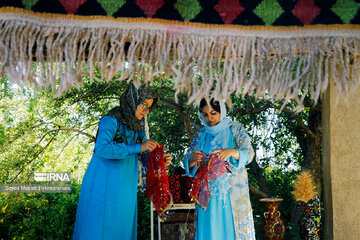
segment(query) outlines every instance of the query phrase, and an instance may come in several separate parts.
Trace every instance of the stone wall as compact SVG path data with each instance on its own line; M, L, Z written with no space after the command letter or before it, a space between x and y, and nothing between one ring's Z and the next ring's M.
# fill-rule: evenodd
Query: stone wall
M323 99L323 113L322 117L323 127L323 153L324 199L325 214L324 219L324 225L325 239L329 240L333 239L338 240L355 240L360 239L360 146L360 87L354 93L346 98L339 96L335 88L334 82L331 82L328 90Z

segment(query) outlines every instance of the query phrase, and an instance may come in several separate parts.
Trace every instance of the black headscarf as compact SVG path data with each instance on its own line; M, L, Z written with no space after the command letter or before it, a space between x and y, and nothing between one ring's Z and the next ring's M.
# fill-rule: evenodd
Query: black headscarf
M143 129L145 123L145 119L138 120L135 116L136 110L138 106L142 102L147 99L152 99L154 100L151 108L154 107L158 100L157 94L148 87L147 88L144 84L137 89L135 85L131 84L120 97L120 106L114 108L110 110L106 116L111 116L117 118L121 122L126 125L129 129L137 131Z

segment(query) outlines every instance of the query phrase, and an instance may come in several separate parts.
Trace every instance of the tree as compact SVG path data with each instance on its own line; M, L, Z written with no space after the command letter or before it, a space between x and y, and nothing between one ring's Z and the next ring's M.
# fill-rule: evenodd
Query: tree
M3 77L1 91L0 156L0 166L1 182L5 183L30 181L33 173L37 171L70 171L80 180L90 159L93 147L93 143L99 120L107 111L118 104L120 94L125 90L128 84L124 81L94 82L85 79L84 84L81 88L75 88L59 98L54 98L50 89L35 90L25 86L12 85ZM295 173L303 169L310 169L315 177L318 189L321 193L321 102L313 103L306 97L304 111L296 112L297 105L293 101L286 102L269 99L256 99L253 95L243 96L232 96L233 107L229 112L230 117L243 124L250 134L254 148L257 154L256 159L248 166L251 192L253 197L260 198L274 196L279 196L285 199L281 210L286 221L290 221L291 208L294 202L290 194ZM176 102L171 78L158 77L153 84L154 88L159 92L160 102L149 115L150 134L153 139L168 145L169 151L173 153L173 163L175 167L180 166L184 153L195 133L201 126L197 116L196 108L192 105L187 105L188 97L185 93L180 93Z

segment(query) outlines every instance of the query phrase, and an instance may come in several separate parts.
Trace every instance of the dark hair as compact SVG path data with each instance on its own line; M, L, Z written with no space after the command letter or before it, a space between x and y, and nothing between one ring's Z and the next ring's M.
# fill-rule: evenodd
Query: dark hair
M159 98L158 100L158 97L151 98L153 99L153 102L150 108L150 110L152 110L158 102Z
M220 113L221 113L220 109L220 105L219 101L214 101L216 100L212 99L210 101L210 106L216 111ZM203 98L200 103L199 108L200 112L202 112L203 107L208 105L207 101L205 101L207 100Z

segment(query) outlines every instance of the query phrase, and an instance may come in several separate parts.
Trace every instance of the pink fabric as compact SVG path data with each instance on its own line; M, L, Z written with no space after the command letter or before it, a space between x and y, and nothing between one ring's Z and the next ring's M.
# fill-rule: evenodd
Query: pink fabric
M209 180L212 180L221 176L227 172L225 161L218 158L217 155L208 155L204 153L202 154L206 157L203 159L209 158L209 160L203 163L201 171L195 175L195 180L191 189L189 193L193 200L200 204L205 210L210 200Z

